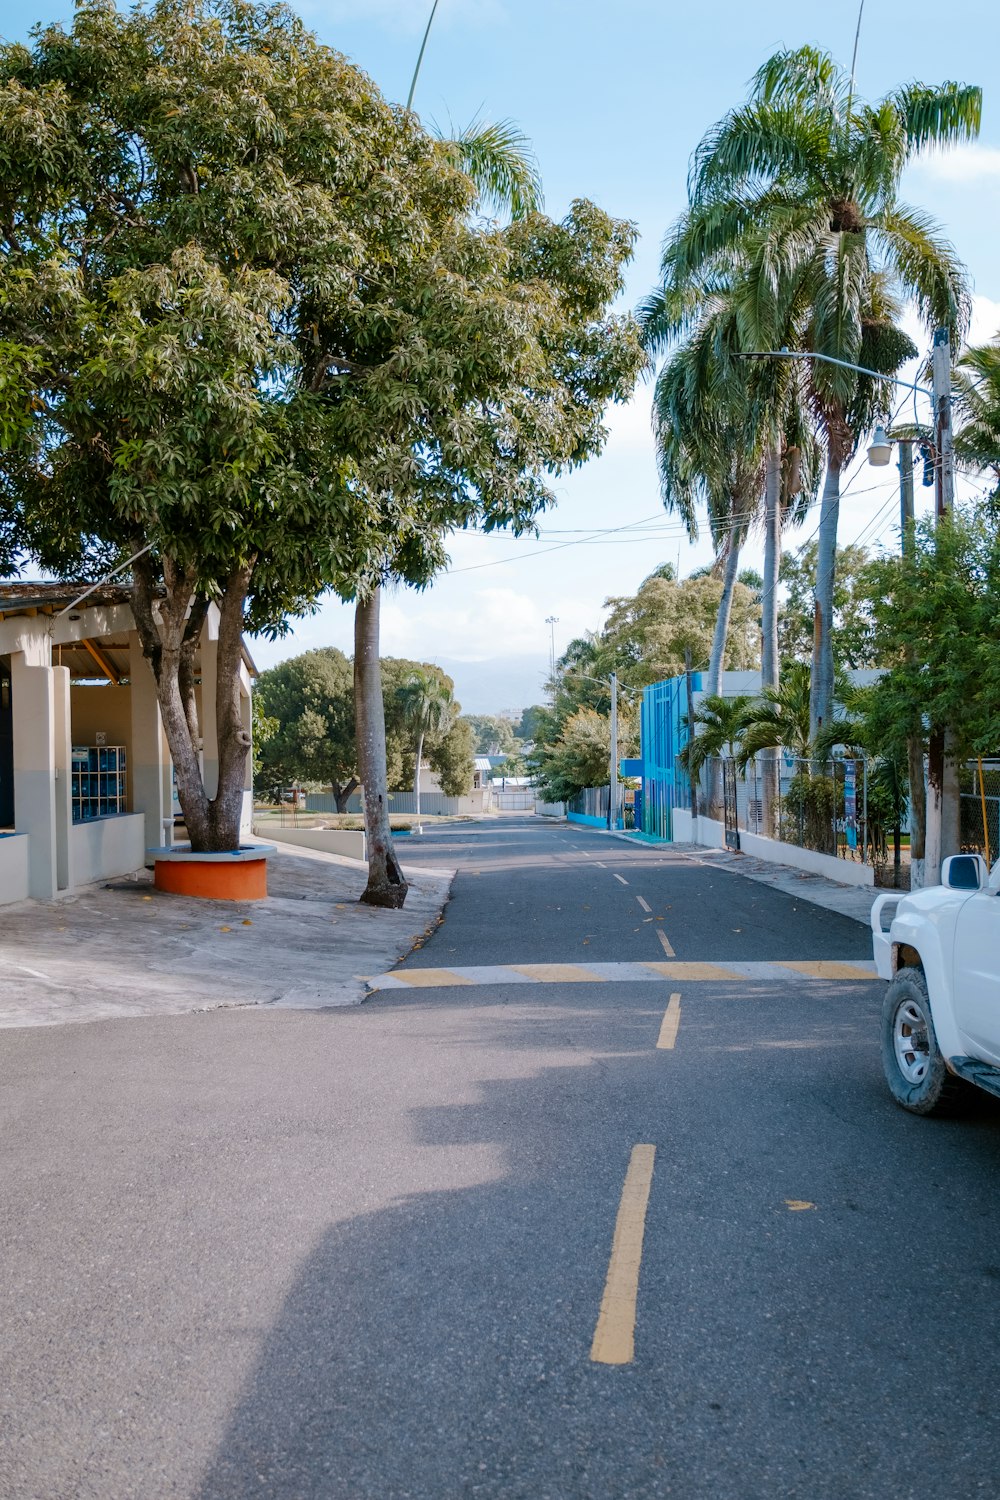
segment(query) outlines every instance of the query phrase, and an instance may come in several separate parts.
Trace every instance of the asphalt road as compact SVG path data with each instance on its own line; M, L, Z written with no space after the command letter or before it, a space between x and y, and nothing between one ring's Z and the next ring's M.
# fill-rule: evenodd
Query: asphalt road
M833 979L662 981L474 984L383 991L359 1010L301 1014L240 1011L4 1033L0 1126L3 1330L0 1334L0 1495L35 1500L405 1500L631 1500L635 1497L738 1500L992 1496L997 1489L1000 1274L997 1221L1000 1112L989 1102L955 1122L920 1122L893 1107L880 1080L876 1027L881 985ZM661 931L680 962L845 963L870 956L860 925L710 866L570 828L513 820L447 828L423 838L420 863L460 866L444 922L400 972L504 965L667 962Z

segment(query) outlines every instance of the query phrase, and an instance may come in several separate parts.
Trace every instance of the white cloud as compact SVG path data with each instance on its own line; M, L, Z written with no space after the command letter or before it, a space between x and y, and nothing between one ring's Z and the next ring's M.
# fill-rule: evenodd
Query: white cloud
M1000 302L981 295L974 295L968 342L974 345L989 341L1000 335Z
M449 587L447 579L436 585L433 596L422 597L409 593L384 600L382 608L382 647L387 654L429 659L446 658L456 661L474 661L496 657L535 657L548 651L549 629L545 622L548 610L529 596L510 587L479 587L471 598L466 588ZM574 600L556 600L549 611L558 616L557 651L562 650L559 641L583 632L592 622L593 608L581 608Z
M1000 177L1000 148L979 143L967 143L948 148L928 151L913 162L912 169L936 180L962 184Z

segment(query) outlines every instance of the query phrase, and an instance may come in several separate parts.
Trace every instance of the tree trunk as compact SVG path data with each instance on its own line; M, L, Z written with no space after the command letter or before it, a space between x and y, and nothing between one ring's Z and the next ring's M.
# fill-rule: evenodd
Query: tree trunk
M379 636L380 588L376 588L367 599L359 598L356 606L354 674L356 733L360 776L364 791L363 798L369 872L367 885L360 899L370 905L398 909L404 905L408 887L396 858L389 825L384 707L380 667Z
M945 732L932 726L928 742L927 804L925 818L925 856L923 874L923 885L928 886L939 885L942 854L942 824L945 748Z
M782 516L781 497L782 460L780 451L772 447L767 452L765 474L765 544L763 572L761 678L762 688L779 688L778 594L781 553ZM775 837L779 797L779 759L777 749L769 749L761 753L762 831L765 837Z
M332 791L335 799L337 814L343 814L347 813L349 800L360 784L358 778L352 777L348 782L342 785L332 782Z
M922 887L925 856L926 818L926 789L924 775L923 735L915 732L907 740L908 775L910 795L910 854L911 890Z
M841 461L830 456L827 467L820 518L815 598L814 635L810 708L810 742L814 743L818 732L832 716L834 685L834 666L832 632L837 539L839 513Z
M420 801L420 780L422 749L424 741L424 734L421 730L418 735L416 750L416 759L414 777L414 788L415 810L418 830L421 810Z
M717 696L721 694L725 652L732 607L733 594L738 572L740 556L740 547L733 536L730 542L726 560L723 582L723 590L720 600L714 631L707 676L706 693Z
M707 675L707 694L721 696L726 643L731 615L733 594L739 566L740 547L736 541L735 535L731 535L724 573L723 590L720 600L714 632ZM724 817L722 779L722 767L718 756L713 756L710 761L709 776L709 816L721 821Z
M163 579L166 595L154 614L156 582L147 556L133 564L132 609L143 652L153 672L165 733L175 773L178 794L193 853L228 852L239 848L246 761L252 738L244 728L240 708L240 673L244 606L252 577L253 563L232 572L220 601L220 623L216 665L217 688L216 701L219 777L215 798L208 798L198 757L199 739L194 690L193 661L208 603L195 595L193 570L181 570L168 558L163 559Z

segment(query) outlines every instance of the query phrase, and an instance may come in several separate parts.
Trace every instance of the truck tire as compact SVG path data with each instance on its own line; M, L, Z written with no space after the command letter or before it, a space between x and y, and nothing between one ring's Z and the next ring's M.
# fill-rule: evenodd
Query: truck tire
M968 1086L948 1070L939 1048L934 1028L925 977L920 969L907 967L898 971L888 986L883 1004L881 1035L881 1052L884 1072L890 1092L897 1103L909 1111L923 1116L948 1114L961 1107L968 1097Z

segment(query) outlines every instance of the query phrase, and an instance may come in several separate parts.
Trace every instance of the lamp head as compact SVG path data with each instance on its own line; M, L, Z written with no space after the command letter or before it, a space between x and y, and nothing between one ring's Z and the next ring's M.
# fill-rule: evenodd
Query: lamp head
M892 452L892 445L883 426L879 424L875 429L872 439L867 451L869 464L878 467L889 465Z

